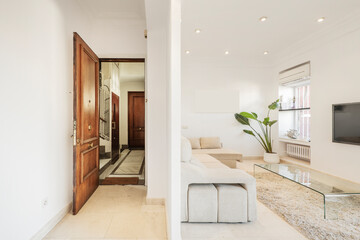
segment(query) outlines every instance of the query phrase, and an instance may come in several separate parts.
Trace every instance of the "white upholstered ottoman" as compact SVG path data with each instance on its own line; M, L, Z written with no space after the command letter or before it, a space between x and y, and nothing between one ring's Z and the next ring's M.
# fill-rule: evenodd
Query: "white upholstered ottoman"
M248 217L247 216L247 192L241 185L237 184L215 184L218 192L218 222L247 222Z
M218 199L217 198L218 193L217 190L213 184L189 184L188 198L189 222L217 222Z

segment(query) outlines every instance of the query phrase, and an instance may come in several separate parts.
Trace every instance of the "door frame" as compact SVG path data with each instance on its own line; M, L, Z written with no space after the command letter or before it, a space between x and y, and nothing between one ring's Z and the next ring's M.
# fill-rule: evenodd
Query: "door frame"
M100 65L101 63L102 62L144 62L145 64L145 58L99 58Z
M146 77L146 63L145 58L99 58L99 66L100 70L99 75L100 81L101 79L101 63L104 62L142 62L144 63L145 73L145 79L144 77L145 85L145 90L143 91L145 96L145 152L146 150L146 129L147 121L146 112L147 112L146 108L147 108L146 104L148 100L147 101L147 96ZM121 145L120 148L120 152L122 148L122 146ZM129 129L128 131L128 136L129 134ZM129 145L130 144L126 145L129 146ZM121 139L121 136L120 137Z

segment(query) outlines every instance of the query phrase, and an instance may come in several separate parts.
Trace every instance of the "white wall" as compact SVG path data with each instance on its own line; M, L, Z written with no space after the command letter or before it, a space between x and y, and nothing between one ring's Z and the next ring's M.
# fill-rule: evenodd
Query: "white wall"
M180 234L180 120L180 20L180 13L181 9L179 0L173 0L169 1L163 0L148 0L145 2L146 10L148 37L147 44L146 78L145 85L147 102L146 117L147 126L146 131L146 157L153 159L152 164L147 164L148 188L148 198L165 198L167 214L168 230L168 238L175 240L181 239Z
M244 133L241 129L246 129L235 120L234 113L197 113L195 107L195 94L197 90L239 91L240 99L240 106L237 112L246 111L256 112L260 117L264 117L267 112L266 110L268 105L277 98L275 81L273 77L271 68L259 66L259 67L248 66L240 60L235 58L231 59L219 59L219 61L203 61L190 55L183 56L182 73L182 134L187 137L196 137L219 136L225 148L236 150L240 152L245 156L261 156L264 152L259 143L252 137ZM276 113L271 116L276 119Z
M0 27L1 31L0 44L2 72L0 94L1 115L0 126L1 135L0 142L1 153L0 184L0 190L3 194L0 198L0 235L2 239L29 239L47 222L72 201L72 177L73 167L72 136L73 74L73 30L79 30L80 34L87 32L86 25L87 19L80 14L78 7L69 0L61 1L38 0L30 1L6 1L0 8ZM44 208L42 203L45 199L49 202Z
M85 39L98 56L102 58L144 58L146 55L146 40L144 37L144 31L146 27L145 21L138 20L124 19L120 22L112 19L96 19L91 27L91 32Z
M360 19L359 17L329 30L329 32L316 38L309 42L301 48L302 52L290 49L285 53L281 63L277 65L276 72L309 60L311 61L311 147L312 151L311 160L311 166L316 169L347 179L360 183L360 146L335 143L332 142L332 104L339 103L356 102L360 102L360 97L359 93L360 85L360 73L359 69L360 49Z
M164 66L167 66L167 27L166 23L167 5L158 4L155 0L145 1L148 34L147 43L146 76L145 86L146 92L146 97L148 101L146 104L146 126L145 130L146 146L146 159L153 159L152 163L146 160L146 166L148 189L147 198L166 198L167 194L168 165L167 152L167 133L166 129L167 121L167 68Z
M180 158L181 158L181 110L181 0L171 0L169 14L168 37L169 35L168 42L169 43L168 50L169 70L168 75L169 79L168 88L168 130L169 148L170 152L168 154L170 161L168 168L169 175L168 192L168 202L167 206L168 218L168 228L169 238L174 240L181 239L181 217L180 210L181 202L180 198L181 176Z
M101 57L144 57L146 53L146 42L143 37L144 23L129 24L129 21L119 25L110 21L105 24L90 20L74 0L36 0L32 1L18 0L5 2L0 9L0 27L1 31L0 44L2 73L0 93L1 114L0 127L1 134L0 145L1 150L0 191L4 194L0 199L0 235L2 239L29 239L62 210L72 202L73 144L72 134L73 88L73 32L77 31L96 53ZM41 206L44 200L48 201L46 207ZM154 189L163 187L154 184Z
M137 81L133 82L121 82L120 85L120 146L124 145L128 145L128 92L131 91L144 91L145 89L145 82Z

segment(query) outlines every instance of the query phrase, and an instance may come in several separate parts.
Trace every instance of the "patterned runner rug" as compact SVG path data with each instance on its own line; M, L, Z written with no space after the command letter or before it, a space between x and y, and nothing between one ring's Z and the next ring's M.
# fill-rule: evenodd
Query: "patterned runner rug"
M131 150L125 158L119 165L117 168L115 168L111 174L116 175L137 175L141 174L143 167L145 156L144 158L145 154L144 150Z

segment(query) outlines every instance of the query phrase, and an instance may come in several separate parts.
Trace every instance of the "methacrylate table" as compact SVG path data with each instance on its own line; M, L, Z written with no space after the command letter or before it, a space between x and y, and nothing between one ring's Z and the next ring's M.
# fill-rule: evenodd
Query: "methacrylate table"
M254 164L254 177L256 177L256 168L260 168L289 180L314 191L322 195L323 199L324 219L337 219L342 207L346 207L350 203L349 198L355 198L354 204L358 204L360 196L360 185L334 176L330 175L311 169L291 164ZM343 202L345 198L347 202Z

